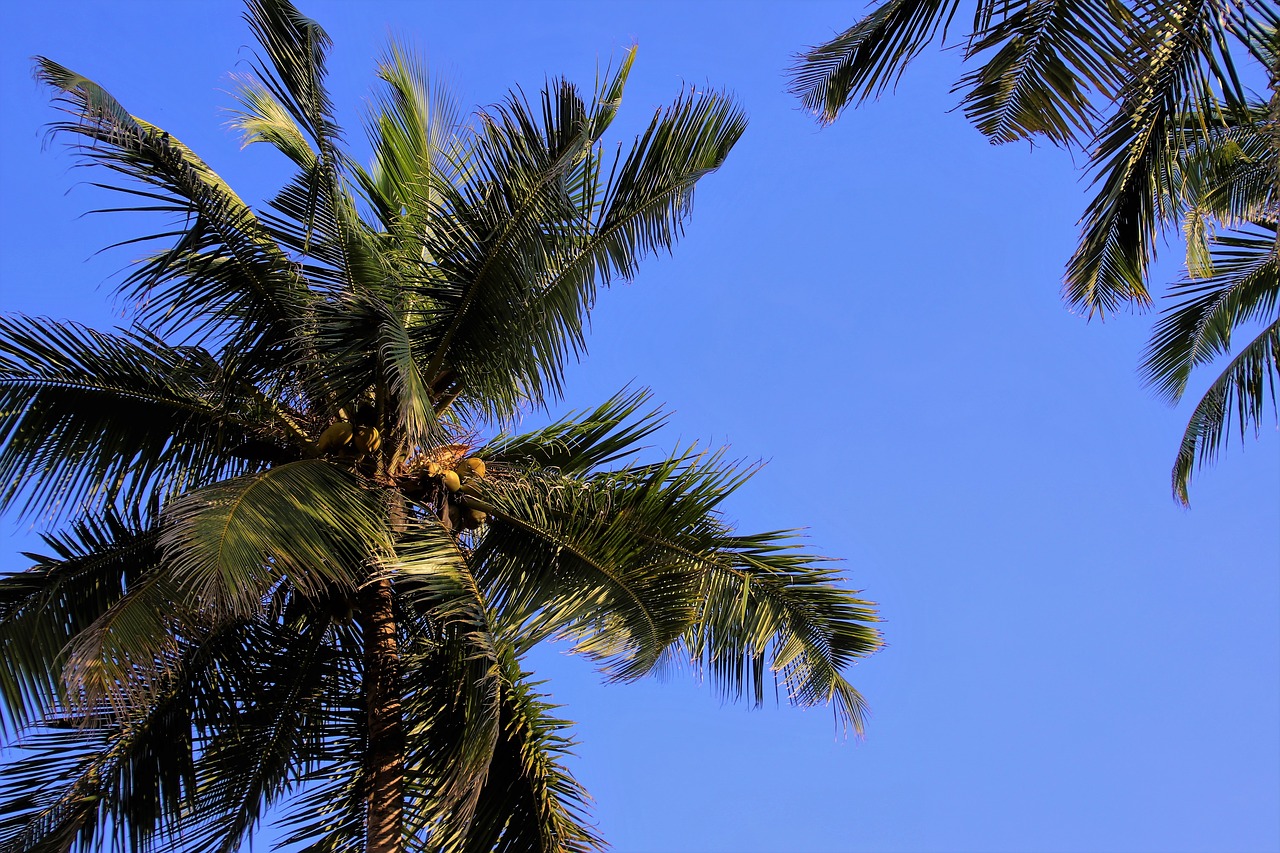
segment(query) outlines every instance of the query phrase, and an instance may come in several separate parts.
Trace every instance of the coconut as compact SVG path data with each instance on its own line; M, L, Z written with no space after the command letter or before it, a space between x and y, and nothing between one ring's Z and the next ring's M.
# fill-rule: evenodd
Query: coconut
M381 437L376 427L360 427L355 429L353 436L353 441L356 448L361 454L372 452L376 452L379 448L381 443Z
M351 424L345 421L337 421L324 430L317 442L317 450L323 454L337 450L351 442L353 435L353 430Z
M484 462L480 459L476 457L472 457L462 460L461 465L465 465L472 475L478 478L483 478L486 473L486 467Z
M456 471L443 471L442 477L443 483L450 492L457 492L461 486L461 481Z

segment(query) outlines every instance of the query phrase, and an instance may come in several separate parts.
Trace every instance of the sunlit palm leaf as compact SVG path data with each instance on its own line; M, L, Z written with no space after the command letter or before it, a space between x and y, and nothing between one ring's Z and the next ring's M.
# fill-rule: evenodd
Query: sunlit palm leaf
M648 389L621 392L593 411L571 413L535 432L511 436L501 436L480 451L483 457L517 465L556 469L566 474L584 474L602 466L632 458L643 448L640 442L661 428L667 416L659 410L636 415L652 399Z
M89 162L99 163L138 182L108 187L140 199L137 210L167 212L177 217L195 216L195 222L177 232L155 234L133 242L183 235L171 249L156 256L125 280L124 291L140 305L143 318L159 321L171 328L207 329L221 320L236 319L232 332L255 344L262 338L275 345L290 339L306 298L287 259L265 235L252 211L201 159L167 133L130 115L112 96L95 83L47 59L38 58L38 78L61 91L75 119L52 125L52 132L86 139L90 144L75 150Z
M378 64L378 76L385 84L366 123L375 158L372 170L356 172L378 215L383 229L396 236L396 241L422 251L421 232L433 227L432 217L443 201L442 186L461 186L465 181L471 141L470 128L464 126L460 110L444 86L427 75L424 61L412 50L393 42Z
M641 257L673 246L689 213L692 189L697 180L719 166L746 125L741 113L724 96L690 95L656 118L611 172L593 145L616 109L616 99L598 97L589 108L569 83L555 80L542 94L541 117L518 95L486 117L484 131L474 151L476 169L464 190L445 201L450 223L428 239L428 253L439 260L442 284L427 291L432 303L421 332L434 351L426 376L455 374L461 390L459 404L481 416L504 420L527 398L536 404L558 395L566 356L583 351L582 327L598 286L616 275L631 277ZM606 96L621 86L606 87Z
M784 683L789 700L803 706L833 703L838 716L861 734L866 717L863 697L848 683L845 672L859 659L876 651L883 644L873 624L879 620L872 605L845 588L836 572L821 567L822 560L800 550L785 532L748 536L721 535L703 544L705 574L698 617L685 638L695 661L725 695L736 698L748 691L756 705L763 701L765 685L773 678Z
M487 598L512 625L529 621L540 634L560 633L574 637L577 650L606 663L615 678L630 679L649 673L693 620L699 582L698 567L682 549L667 546L689 542L709 529L718 529L716 507L749 473L722 464L721 458L679 454L661 463L578 478L527 472L520 479L486 488L475 504L491 511L494 517L476 550L476 575Z
M1086 210L1080 245L1068 264L1064 293L1069 302L1094 314L1109 314L1126 302L1148 303L1147 272L1161 223L1177 216L1164 201L1178 196L1180 190L1168 182L1175 171L1179 148L1187 148L1225 120L1223 114L1211 112L1220 103L1213 95L1213 85L1223 83L1217 51L1223 18L1232 13L1214 0L1197 0L1165 9L1136 40L1146 47L1140 67L1135 71L1114 115L1101 133L1091 160L1098 172L1099 191ZM1190 128L1184 118L1194 114L1201 116Z
M306 597L323 598L332 587L353 590L363 566L392 551L385 497L340 468L321 460L306 460L279 466L261 474L227 480L187 493L164 507L160 547L175 584L187 602L218 613L249 616L259 611L264 597L283 581Z

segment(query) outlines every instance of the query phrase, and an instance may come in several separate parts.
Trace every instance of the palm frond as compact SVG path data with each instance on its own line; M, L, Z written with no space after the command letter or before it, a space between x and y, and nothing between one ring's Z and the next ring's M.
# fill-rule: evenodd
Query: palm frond
M603 466L630 458L644 448L639 443L662 427L667 417L659 408L637 415L653 396L648 389L623 390L592 411L572 412L538 431L516 435L500 435L479 452L481 456L501 463L558 470L567 475L585 474Z
M1215 226L1237 229L1254 223L1274 225L1280 218L1280 199L1277 188L1280 183L1280 148L1271 135L1268 105L1250 100L1221 127L1217 127L1178 151L1177 171L1171 183L1177 187L1179 195L1166 201L1171 211L1176 211L1183 219L1183 235L1187 244L1187 273L1194 278L1213 276L1211 254ZM1198 123L1195 116L1186 118L1187 123Z
M111 748L111 731L107 729L49 731L29 736L20 746L12 749L0 782L0 800L6 807L0 814L0 852L5 853L34 853L46 850L85 850L101 824L107 821L106 811L111 804L105 799L101 768L106 763L101 756Z
M844 107L877 97L900 78L906 66L953 16L958 4L953 0L887 0L852 27L831 40L796 57L797 61L790 70L792 93L800 97L803 105L825 123L833 122Z
M1217 237L1211 244L1209 276L1189 277L1175 287L1170 297L1177 300L1154 329L1142 368L1146 378L1168 402L1178 402L1184 393L1193 369L1231 352L1232 331L1252 321L1275 318L1280 297L1280 260L1277 256L1276 231L1260 228Z
M423 59L410 49L393 41L378 63L377 76L387 85L377 98L365 125L375 156L371 171L357 170L357 178L378 215L383 230L394 235L398 246L422 252L421 232L433 227L432 218L444 199L440 186L461 186L467 179L471 131L462 121L460 109L442 82L429 78Z
M37 79L63 92L60 100L65 103L74 120L52 124L50 132L86 140L89 144L75 149L87 163L97 163L130 179L133 183L101 186L141 199L135 210L166 212L187 222L180 230L136 238L133 243L179 237L171 248L157 254L127 277L120 290L136 302L144 320L197 333L217 330L238 338L241 346L281 346L291 340L307 296L287 258L267 236L251 210L203 161L170 134L134 117L98 84L45 58L37 58Z
M0 494L0 507L18 505L23 513L41 511L54 516L86 506L104 507L119 498L134 506L154 495L162 496L210 481L212 477L252 469L256 459L244 449L252 441L287 457L289 443L299 440L284 419L263 430L262 415L272 411L253 396L247 401L228 394L222 369L210 354L197 347L174 347L140 331L109 335L75 325L34 318L0 318L0 481L6 484Z
M443 440L434 406L432 388L420 370L425 360L407 326L408 321L400 299L389 304L374 288L338 295L317 306L314 345L326 363L325 382L337 399L354 405L379 388L385 392L382 404L389 409L387 420L408 447L436 445ZM395 274L388 270L388 279Z
M1143 57L1124 92L1117 110L1102 131L1092 159L1099 191L1086 210L1080 244L1067 265L1064 294L1070 304L1104 316L1128 301L1142 305L1151 302L1145 278L1161 223L1177 217L1166 200L1179 196L1179 188L1171 184L1179 148L1189 147L1225 122L1224 110L1233 110L1242 102L1234 97L1223 103L1214 93L1215 84L1232 94L1223 64L1229 65L1229 55L1217 55L1224 19L1234 13L1216 0L1192 0L1157 12L1145 30L1134 37ZM1198 116L1192 127L1187 126L1188 115Z
M616 79L588 108L570 83L553 80L542 93L541 119L521 97L513 94L505 105L484 115L484 131L474 150L475 170L465 188L445 202L451 221L430 236L426 249L438 262L442 281L423 294L432 300L419 333L432 343L433 355L426 375L457 375L459 405L480 417L504 421L526 401L538 405L559 394L566 357L583 352L583 327L598 286L616 276L631 277L641 257L673 246L689 213L694 183L720 165L746 124L731 100L717 94L689 95L655 117L627 154L609 167L594 145L616 108L621 85Z
M588 821L590 810L588 794L561 763L575 744L565 733L569 723L552 715L556 708L535 690L540 683L530 681L513 649L503 646L499 661L501 684L500 722L491 762L473 814L463 821L450 814L436 827L438 836L430 839L431 845L464 853L541 851L571 853L603 849L605 845Z
M387 567L395 576L397 599L404 612L400 625L408 629L405 637L403 709L406 721L406 788L407 827L424 827L440 821L444 815L463 825L470 819L487 776L499 735L499 703L501 692L498 643L487 604L469 568L465 553L439 524L429 523L413 526L397 544L396 564Z
M334 106L325 86L327 56L333 42L319 24L302 15L289 0L248 0L245 19L266 53L270 64L259 61L255 69L265 88L277 103L287 111L297 125L306 131L312 142L321 152L321 159L332 162L341 133L333 118Z
M786 532L745 535L722 534L703 541L700 553L705 572L698 616L684 638L695 661L725 697L739 698L749 689L753 703L761 704L769 678L783 681L789 701L802 706L832 704L838 718L863 733L866 703L844 676L849 667L882 647L874 606L847 589L836 572L820 566L824 559L802 552Z
M61 678L67 646L137 584L141 577L158 563L157 533L150 520L137 511L128 516L110 508L100 516L85 516L64 533L44 536L52 555L26 554L35 564L25 571L0 575L0 694L6 711L0 715L0 726L22 730L67 704Z
M345 470L322 460L305 460L278 466L264 473L226 480L182 495L163 509L160 545L165 562L183 599L194 607L232 616L249 616L260 611L264 597L282 581L305 597L324 598L332 587L353 590L368 562L392 551L386 497Z
M1199 401L1190 418L1182 440L1172 473L1173 492L1184 505L1189 504L1189 484L1195 468L1212 462L1226 446L1234 413L1242 441L1250 424L1256 429L1265 415L1266 401L1269 397L1275 408L1277 379L1280 372L1280 320L1276 320L1235 356Z
M576 651L600 661L616 679L634 679L651 672L693 620L700 580L698 565L682 550L667 544L687 542L719 526L717 507L752 471L724 463L721 455L678 452L662 462L582 477L526 471L518 479L496 480L467 502L493 515L474 553L476 575L488 602L502 614L502 625L527 625L536 636L559 634L574 638Z
M238 708L226 707L206 723L208 727L194 767L199 789L182 837L194 849L234 852L263 819L269 809L314 779L328 777L339 767L350 768L365 730L359 702L358 641L336 641L342 632L330 632L330 614L309 608L277 623L257 619L240 630L240 643L220 651L216 664L237 680L219 687L221 695L253 697Z
M1057 145L1079 144L1091 140L1098 115L1090 94L1116 95L1122 84L1121 71L1126 65L1122 22L1116 18L1124 9L1108 0L1022 0L1000 6L1000 19L972 37L965 59L976 59L981 54L991 52L980 67L960 78L955 88L967 90L962 104L967 118L995 144L1041 135Z
M238 85L234 93L241 106L234 114L231 125L240 131L246 146L257 143L266 143L274 147L304 170L311 170L317 165L318 156L311 146L304 131L300 128L288 108L265 85L253 78L237 78Z

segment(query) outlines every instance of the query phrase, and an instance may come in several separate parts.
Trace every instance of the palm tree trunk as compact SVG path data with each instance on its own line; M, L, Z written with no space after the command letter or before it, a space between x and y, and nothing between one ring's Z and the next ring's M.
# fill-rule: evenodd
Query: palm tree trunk
M360 620L365 643L365 682L368 740L365 758L367 791L366 830L366 853L400 853L402 849L404 742L400 703L398 650L390 579L382 578L367 585L361 592Z

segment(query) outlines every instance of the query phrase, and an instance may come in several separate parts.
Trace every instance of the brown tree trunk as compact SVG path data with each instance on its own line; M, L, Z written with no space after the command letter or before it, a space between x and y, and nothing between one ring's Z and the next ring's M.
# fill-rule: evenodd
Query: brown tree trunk
M372 582L361 591L360 619L365 645L365 684L368 738L365 760L367 790L366 829L366 853L398 853L402 852L404 739L401 716L398 649L390 579L383 578Z

